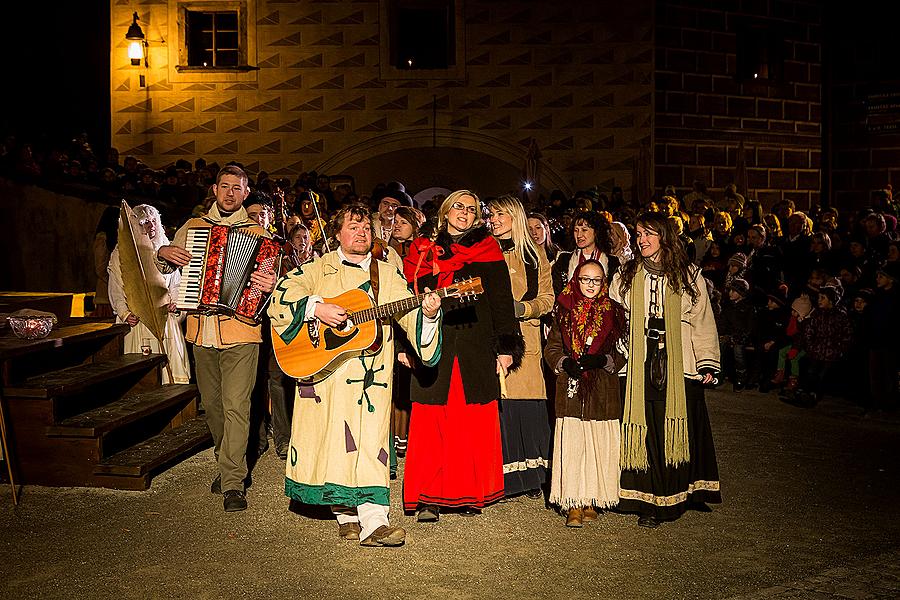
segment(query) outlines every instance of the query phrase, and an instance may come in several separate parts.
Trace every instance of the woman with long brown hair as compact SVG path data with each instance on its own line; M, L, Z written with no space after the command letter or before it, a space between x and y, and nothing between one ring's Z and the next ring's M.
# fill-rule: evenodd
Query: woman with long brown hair
M720 369L718 334L705 283L698 268L691 262L664 215L645 213L638 217L636 224L637 253L634 260L624 265L613 281L610 296L624 306L630 317L624 411L622 422L620 511L638 513L640 526L655 528L662 521L675 520L689 508L708 511L707 502L721 502L716 458L702 386L711 384Z

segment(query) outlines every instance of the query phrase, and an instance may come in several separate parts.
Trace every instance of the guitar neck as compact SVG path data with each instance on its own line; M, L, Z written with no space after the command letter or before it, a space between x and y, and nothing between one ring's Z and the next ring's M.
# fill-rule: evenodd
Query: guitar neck
M389 317L401 312L415 308L421 305L427 293L423 293L400 300L392 302L356 312L351 315L353 321L357 324L373 320ZM443 298L454 295L449 293L444 289L439 289L432 292Z

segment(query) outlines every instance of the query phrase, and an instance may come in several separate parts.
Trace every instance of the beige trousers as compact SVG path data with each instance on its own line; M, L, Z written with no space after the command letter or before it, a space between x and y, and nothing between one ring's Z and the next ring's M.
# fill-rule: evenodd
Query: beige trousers
M259 344L243 344L226 349L209 348L195 345L194 350L197 382L208 426L214 440L216 456L221 477L221 487L223 492L230 490L244 490L244 481L247 476L247 464L246 455L248 440L250 413L250 397L256 380Z

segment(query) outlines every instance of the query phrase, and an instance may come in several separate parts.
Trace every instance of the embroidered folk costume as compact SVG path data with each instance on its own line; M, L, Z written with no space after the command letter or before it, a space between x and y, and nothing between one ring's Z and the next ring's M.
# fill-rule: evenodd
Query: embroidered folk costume
M444 304L441 358L436 365L420 364L414 369L411 393L412 410L404 479L404 508L411 511L422 505L481 508L503 497L503 468L497 399L501 396L495 362L499 354L513 355L513 370L521 361L524 347L515 317L510 280L501 249L486 227L477 226L453 238L443 229L434 241L423 237L415 240L404 262L404 272L408 281L421 290L426 286L436 289L468 277L481 277L485 293L474 302L454 300Z
M554 322L550 332L544 356L547 362L557 373L555 403L556 413L551 488L549 501L563 510L590 508L609 508L619 503L619 447L620 443L619 420L622 410L622 402L616 373L625 363L624 357L617 349L617 344L626 332L625 314L621 305L610 298L605 277L598 294L592 299L584 295L578 280L586 265L601 265L596 261L587 261L578 267L558 298ZM567 358L580 366L571 374L562 367Z
M720 371L718 335L706 285L698 268L692 264L688 267L689 283L698 293L695 301L687 291L674 289L669 276L653 261L645 258L638 263L629 292L623 295L621 273L612 281L611 296L625 306L630 320L625 400L622 423L620 509L660 521L674 520L690 508L721 501L716 457L701 380L705 374Z

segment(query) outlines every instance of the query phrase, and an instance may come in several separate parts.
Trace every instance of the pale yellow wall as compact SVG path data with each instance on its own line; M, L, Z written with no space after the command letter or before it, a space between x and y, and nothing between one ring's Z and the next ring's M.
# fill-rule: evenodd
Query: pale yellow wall
M434 124L440 146L483 152L521 171L530 137L536 138L545 162L543 187L581 188L630 184L632 159L641 141L652 142L653 74L652 1L465 2L465 81L381 80L379 62L379 15L382 8L378 0L336 2L248 0L255 18L248 31L254 43L250 63L261 67L258 72L215 79L179 74L173 69L178 29L173 26L177 0L146 2L112 0L111 139L123 156L131 154L158 168L177 159L241 160L252 173L260 169L290 177L314 168L334 174L348 170L360 180L403 178L402 164L395 173L352 173L353 167L389 151L431 147ZM149 68L130 66L124 35L136 9L150 43ZM431 102L436 95L439 109L433 124ZM140 88L139 75L145 74L148 87ZM494 184L503 189L507 182L498 176Z

